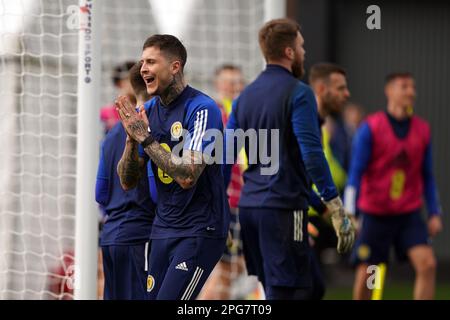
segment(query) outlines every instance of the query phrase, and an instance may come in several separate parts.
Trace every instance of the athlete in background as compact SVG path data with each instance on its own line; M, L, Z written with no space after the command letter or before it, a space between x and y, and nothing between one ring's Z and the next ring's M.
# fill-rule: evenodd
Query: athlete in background
M126 144L131 139L127 134L120 121L107 134L102 144L96 184L96 201L103 206L107 217L101 233L100 243L103 255L103 266L105 278L104 291L104 300L125 300L142 300L147 298L146 282L147 274L147 258L150 234L155 211L155 205L150 196L156 192L154 188L150 191L148 176L154 176L146 172L139 180L137 187L126 192L122 189L117 171L117 166ZM151 98L147 93L145 83L140 74L141 65L137 63L130 69L129 80L134 91L138 108Z
M350 146L350 142L346 127L342 119L342 112L350 96L350 93L347 85L346 72L343 67L330 63L317 63L310 68L309 75L309 83L314 92L317 103L323 150L330 169L333 181L337 188L340 195L342 195L345 185L347 177L347 170L344 162L349 156ZM309 229L314 231L309 233L311 234L314 249L312 259L315 275L315 299L322 298L325 292L325 283L320 264L320 258L323 252L328 249L336 246L336 235L332 227L328 221L329 217L325 214L326 207L319 198L315 190L312 190L310 196L310 209L308 212L310 222Z
M441 215L442 213L432 169L431 131L428 123L412 113L416 95L414 77L409 73L394 73L387 76L385 86L385 94L387 98L387 107L385 111L380 111L368 116L355 135L350 172L345 194L345 204L348 211L354 213L357 207L360 212L359 223L361 227L351 260L356 264L356 271L353 295L354 299L370 299L370 290L367 286L368 266L387 262L390 248L394 245L398 258L403 259L408 258L416 273L414 292L414 299L433 299L435 289L436 262L430 239L438 234L442 229ZM424 196L428 209L428 229L421 216L422 196Z
M294 21L287 19L276 19L266 23L259 32L259 43L267 64L266 68L241 94L236 100L227 127L227 131L241 129L245 132L252 130L279 133L279 142L261 138L257 141L259 149L272 150L272 144L276 144L279 162L271 164L276 166L276 170L262 174L268 166L248 153L251 146L245 142L245 151L249 160L249 167L244 173L244 183L239 204L239 210L245 260L249 274L257 275L264 287L267 299L311 299L312 281L309 243L307 233L307 210L312 180L316 185L330 213L338 238L338 252L346 252L352 247L354 238L354 229L344 209L330 173L321 145L316 100L310 87L299 81L304 72L303 64L305 51L299 25ZM226 165L225 185L229 182L230 166Z
M117 90L120 95L124 95L128 96L131 101L135 104L135 97L133 89L130 82L129 75L129 71L133 66L136 63L132 61L126 61L116 66L113 71L112 81L114 86ZM104 133L106 134L119 120L119 116L117 112L114 104L112 104L103 106L100 110L100 118L103 124Z

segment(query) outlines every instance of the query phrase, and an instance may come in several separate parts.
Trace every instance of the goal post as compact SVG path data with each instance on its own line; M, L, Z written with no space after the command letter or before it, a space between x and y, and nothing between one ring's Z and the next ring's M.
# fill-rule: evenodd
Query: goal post
M101 24L103 0L80 0L79 9L78 69L77 132L77 163L75 229L75 239L74 298L85 300L97 299L97 262L98 224L98 209L95 204L94 190L99 151L98 143L100 130L98 120L99 108L101 100Z
M273 19L282 18L286 17L287 0L264 0L264 21L266 22Z

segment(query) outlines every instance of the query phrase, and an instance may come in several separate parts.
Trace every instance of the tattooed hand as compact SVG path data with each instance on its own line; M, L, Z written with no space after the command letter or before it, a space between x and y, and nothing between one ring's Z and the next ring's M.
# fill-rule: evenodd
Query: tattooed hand
M145 111L137 113L133 105L127 96L120 96L115 102L118 113L120 117L122 123L128 135L137 142L139 143L143 142L148 135L148 119L143 120L146 118Z
M139 164L136 143L141 143L149 136L148 129L148 119L143 106L139 108L138 113L127 97L121 95L116 102L116 107L124 127L132 141L128 141L122 157L118 166L118 173L123 189L128 190L136 186L139 178L139 172L141 165ZM166 150L157 142L153 141L144 148L144 150L154 163L168 175L174 179L184 190L193 187L206 166L206 164L203 160L203 155L199 152L190 151L183 154L183 162L179 163L173 160L172 153Z

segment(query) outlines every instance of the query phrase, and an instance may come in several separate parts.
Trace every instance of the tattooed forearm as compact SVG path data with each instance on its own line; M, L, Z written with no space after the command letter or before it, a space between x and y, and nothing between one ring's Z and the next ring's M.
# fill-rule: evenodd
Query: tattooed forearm
M124 190L128 190L132 189L136 187L140 178L141 170L141 166L139 161L138 148L138 144L133 140L127 139L127 140L123 154L118 164L117 169L118 177L119 175L121 185Z
M171 153L162 148L157 142L153 142L144 149L145 151L156 165L162 170L176 181L182 188L187 189L193 187L197 181L197 180L203 171L206 165L202 160L202 153L190 151L185 151L181 163L175 163Z
M186 86L184 82L183 77L181 73L177 73L173 78L172 82L168 85L168 87L164 90L160 96L160 98L162 102L165 106L169 105L175 98L179 96L179 94L183 91Z

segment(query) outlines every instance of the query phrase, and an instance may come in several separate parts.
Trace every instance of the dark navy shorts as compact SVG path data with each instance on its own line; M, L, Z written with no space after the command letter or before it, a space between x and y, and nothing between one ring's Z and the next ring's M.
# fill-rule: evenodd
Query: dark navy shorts
M146 284L147 272L147 257L148 243L136 245L120 245L102 246L104 278L105 276L104 300L147 300Z
M148 299L153 300L188 300L195 299L199 293L205 282L222 255L226 244L226 238L217 239L200 237L187 237L185 238L153 239L151 243L151 248L148 262L149 268L147 280L147 285Z
M248 273L252 275L256 275L266 288L270 286L300 288L312 287L312 281L310 261L310 249L308 239L307 227L308 221L307 210L288 210L269 208L239 208L239 215L243 245L243 250Z
M398 260L403 261L407 259L407 253L409 249L415 246L429 243L427 228L421 216L420 211L416 211L412 213L397 215L382 216L366 214L361 212L362 225L351 256L351 262L355 265L362 263L377 264L384 262L388 262L389 255L391 247L394 247Z

